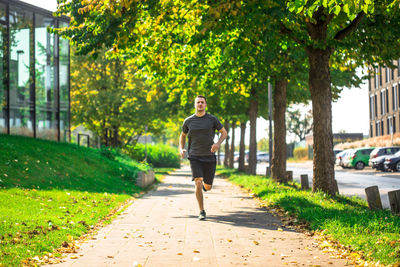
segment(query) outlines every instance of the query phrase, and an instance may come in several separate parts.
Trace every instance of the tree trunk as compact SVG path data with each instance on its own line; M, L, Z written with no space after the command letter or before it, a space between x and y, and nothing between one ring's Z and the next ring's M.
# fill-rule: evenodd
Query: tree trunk
M331 104L332 98L330 73L329 66L329 62L331 54L331 48L320 49L320 48L307 47L310 68L309 71L309 81L312 103L312 109L314 122L313 127L313 192L322 191L330 195L336 195L336 190L334 181L335 177L334 168L333 146L332 123L332 115ZM317 26L309 26L309 31L319 37L324 29ZM314 30L319 32L313 33Z
M246 126L246 122L241 122L240 126L241 130L240 142L239 155L239 163L238 170L242 172L246 171L245 170L245 136Z
M257 156L257 150L256 129L256 121L258 113L258 104L257 97L255 93L255 88L252 88L251 92L250 109L249 113L250 123L250 136L249 157L249 168L248 170L249 174L253 174L254 175L256 174Z
M112 129L112 136L111 143L112 141L111 146L114 148L119 147L119 127L117 126L113 126Z
M271 170L273 179L280 182L287 182L286 179L286 125L285 121L286 103L286 93L288 82L287 80L279 80L275 82L273 94L273 112L274 130L273 132L274 136L274 140L272 160Z
M235 138L235 131L236 121L234 120L232 120L231 129L231 144L229 156L229 166L230 168L234 168L234 158L235 144L234 146Z
M224 167L226 167L226 169L229 165L229 135L228 135L225 141L225 145L224 160ZM224 124L224 127L227 132L229 132L229 122L226 120Z

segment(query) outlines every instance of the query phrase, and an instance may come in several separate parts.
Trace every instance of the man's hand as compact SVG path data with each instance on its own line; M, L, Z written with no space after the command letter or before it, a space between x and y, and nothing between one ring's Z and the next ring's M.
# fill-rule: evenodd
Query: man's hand
M214 152L218 151L218 150L220 146L221 145L216 144L213 144L210 151L214 153Z
M182 159L184 158L186 151L186 149L180 149L180 155Z

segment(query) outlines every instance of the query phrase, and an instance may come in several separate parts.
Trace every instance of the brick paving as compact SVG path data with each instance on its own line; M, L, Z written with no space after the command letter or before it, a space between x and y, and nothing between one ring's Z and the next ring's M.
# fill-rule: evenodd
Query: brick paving
M57 265L66 266L173 266L346 266L346 260L335 258L329 254L322 251L314 238L287 228L283 227L280 219L259 206L257 201L244 192L238 187L221 178L215 178L213 190L205 194L206 221L199 221L197 217L199 212L189 168L185 166L172 174L166 177L163 183L159 185L157 189L132 202L128 208L110 224L100 229L94 237L82 244L77 254L66 254L63 263Z

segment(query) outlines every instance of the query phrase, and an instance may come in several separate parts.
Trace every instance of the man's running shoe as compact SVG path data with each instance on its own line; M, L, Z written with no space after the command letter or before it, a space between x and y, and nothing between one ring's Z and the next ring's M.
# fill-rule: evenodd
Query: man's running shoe
M206 220L206 214L205 210L201 210L203 211L200 211L200 214L198 218L200 219L198 220Z
M204 186L203 184L202 188L204 192L208 192L207 191Z

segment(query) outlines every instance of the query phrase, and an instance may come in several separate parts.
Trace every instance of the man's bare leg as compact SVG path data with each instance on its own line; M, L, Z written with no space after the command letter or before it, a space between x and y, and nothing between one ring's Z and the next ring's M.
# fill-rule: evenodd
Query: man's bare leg
M193 179L195 180L195 192L199 207L200 211L203 211L204 209L203 192L202 193L203 182L203 178L201 177Z

